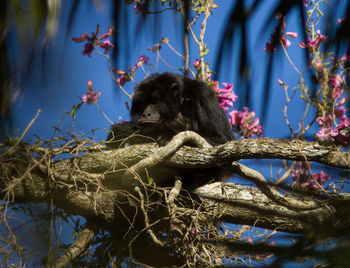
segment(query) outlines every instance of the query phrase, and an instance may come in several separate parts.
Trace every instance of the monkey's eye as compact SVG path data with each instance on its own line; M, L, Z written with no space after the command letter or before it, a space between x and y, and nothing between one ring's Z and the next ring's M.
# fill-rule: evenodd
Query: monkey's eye
M177 83L173 83L170 87L170 91L171 91L173 95L177 95L179 90L179 85Z

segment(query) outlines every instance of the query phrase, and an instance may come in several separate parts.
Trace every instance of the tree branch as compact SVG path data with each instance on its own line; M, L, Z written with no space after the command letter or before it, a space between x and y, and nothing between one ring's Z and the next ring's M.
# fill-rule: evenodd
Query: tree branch
M84 229L80 232L76 241L71 245L67 251L52 263L47 267L63 268L66 267L70 264L71 264L73 260L86 251L92 242L94 237L98 230L98 228L95 224L88 223L85 229Z
M196 168L231 165L232 161L237 161L243 159L279 159L299 161L312 161L344 169L350 169L350 156L349 152L341 152L335 147L322 145L315 142L308 142L295 140L291 141L280 139L260 138L258 139L249 139L237 140L218 146L210 148L196 148L184 146L168 159L163 164L173 167L190 168ZM156 144L148 143L149 144L135 145L125 148L117 149L109 151L90 153L77 158L64 160L55 163L53 169L57 176L61 176L67 172L67 168L75 164L83 171L94 173L102 173L112 167L116 170L123 169L127 166L132 165L149 156L158 153L160 150ZM177 140L175 135L174 139L177 143ZM188 131L186 135L192 132ZM182 143L180 138L180 145Z
M125 216L122 211L118 212L118 204L139 204L139 199L126 191L108 187L106 177L113 173L113 180L117 179L131 166L143 159L150 157L146 162L151 160L163 166L182 168L198 168L220 166L231 166L232 161L242 159L253 158L286 159L302 161L313 161L343 168L349 168L349 154L332 147L309 142L272 139L256 139L233 141L223 145L209 148L198 139L198 145L203 148L181 147L186 141L199 138L190 132L184 132L175 137L166 147L159 148L154 144L146 144L108 151L97 151L80 156L50 163L47 175L42 168L27 169L33 166L33 158L29 156L25 161L15 156L2 156L1 163L3 168L0 175L0 189L10 189L14 198L14 202L48 202L52 199L57 207L61 208L70 213L98 220L108 225ZM226 195L222 195L222 187L216 183L200 187L196 192L203 200L205 209L218 213L218 218L227 222L244 224L257 226L289 232L305 232L313 223L317 223L342 219L342 213L333 202L348 202L349 198L346 194L335 196L321 201L287 197L265 185L264 177L256 176L250 172L243 172L246 176L251 174L250 178L262 189L264 193L256 189L232 184L225 184ZM7 193L3 190L0 193L0 198L5 198ZM149 168L143 162L142 168ZM299 209L309 209L304 211Z

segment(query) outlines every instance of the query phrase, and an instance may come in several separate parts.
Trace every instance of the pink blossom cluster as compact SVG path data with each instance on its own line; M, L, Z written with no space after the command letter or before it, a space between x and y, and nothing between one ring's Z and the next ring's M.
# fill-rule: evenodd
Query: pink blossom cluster
M262 136L263 128L259 123L259 119L257 118L254 119L255 115L255 111L249 112L247 107L243 107L243 111L234 110L228 113L230 119L229 120L233 127L245 137L251 137L255 135ZM218 100L220 105L226 113L229 111L229 107L233 107L238 97L233 91L233 84L223 82L224 89L219 87L219 82L215 80L211 80L211 74L209 71L206 76L208 82L211 86L214 93ZM195 67L199 65L199 60L195 59L197 60L193 63Z
M235 102L238 98L233 91L233 84L231 84L223 82L222 84L225 88L220 88L219 86L219 82L217 81L211 80L211 82L212 88L218 100L220 105L226 113L227 111L228 113L229 107L233 107Z
M328 40L327 36L321 34L319 29L315 32L317 33L317 37L313 40L311 38L307 38L306 42L305 43L301 41L298 46L302 48L305 48L311 50L318 50L319 47L322 42L327 42Z
M334 101L335 101L335 106L337 107L344 104L346 100L346 98L344 97L340 100L341 97L343 92L342 85L345 82L343 78L341 78L339 74L335 74L331 75L328 81L328 83L331 87L331 90L329 94L329 98Z
M113 34L113 29L109 26L108 29L107 33L103 34L99 37L97 36L100 32L100 25L97 25L96 33L92 32L91 37L89 34L85 33L81 35L81 37L76 38L72 38L73 41L78 43L87 41L88 42L84 45L84 49L82 53L84 55L88 55L88 57L92 57L92 53L96 46L100 47L104 49L104 53L106 54L110 51L108 50L114 47L114 46L110 41L109 39L105 39L107 38Z
M259 118L254 119L255 115L254 111L248 112L249 108L247 107L243 107L243 111L239 111L235 110L229 113L230 119L231 124L237 129L242 131L243 132L242 136L247 137L251 137L255 135L262 137L263 128L259 123Z
M113 68L112 71L114 73L118 75L119 76L116 81L119 85L123 86L126 82L130 81L131 79L130 75L126 72L122 70Z
M94 92L93 93L93 88L91 80L89 80L87 81L88 85L88 90L85 95L84 94L81 98L83 102L83 103L87 104L91 104L92 103L96 104L101 94L101 90L98 91L98 93Z
M149 59L147 56L143 55L141 55L138 60L138 62L134 65L132 69L129 66L128 68L130 72L130 75L128 72L118 69L112 69L112 72L118 75L119 76L117 79L117 83L122 86L127 82L131 80L135 73L135 71L143 65L148 63Z
M299 184L301 187L306 189L312 191L319 188L324 186L325 182L330 180L331 177L325 173L321 170L316 174L311 174L309 173L310 167L308 163L306 162L299 162L297 168L292 171L293 181Z
M298 37L296 32L285 32L285 16L281 16L279 13L276 17L277 19L281 19L280 33L277 33L278 28L275 29L271 36L272 37L272 41L267 42L265 46L264 51L268 54L274 53L276 52L276 48L280 41L283 45L286 49L291 45L291 43L287 38L286 40L286 36L290 36L290 37L294 38Z
M332 141L338 145L347 145L350 141L350 118L347 118L346 114L346 110L344 106L343 106L346 100L345 96L342 99L343 88L345 85L345 79L341 78L339 74L334 74L329 77L328 83L330 87L328 96L330 100L334 105L333 111L325 116L316 117L316 121L320 124L320 129L316 135L318 139L328 141ZM341 61L347 61L347 54L342 57Z
M345 114L345 107L334 108L334 116L330 114L324 117L317 117L316 120L319 124L321 128L316 135L320 140L332 141L338 145L347 145L350 141L350 118L347 118ZM334 128L333 124L336 118L338 123Z

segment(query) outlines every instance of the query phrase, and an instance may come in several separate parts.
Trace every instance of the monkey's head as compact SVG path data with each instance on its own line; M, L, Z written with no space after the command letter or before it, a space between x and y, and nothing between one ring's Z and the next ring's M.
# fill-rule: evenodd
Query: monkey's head
M175 119L181 111L181 107L184 97L184 82L182 77L169 73L155 74L139 83L135 88L131 109L131 121L140 123L141 124L153 124L169 122Z

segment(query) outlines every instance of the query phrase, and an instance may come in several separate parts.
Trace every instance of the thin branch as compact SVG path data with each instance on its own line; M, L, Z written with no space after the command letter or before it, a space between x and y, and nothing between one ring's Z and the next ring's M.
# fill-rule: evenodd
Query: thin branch
M15 144L7 151L5 153L9 154L13 152L14 149L15 151L15 149L23 139L26 134L30 128L34 123L38 117L41 112L41 109L38 109L37 114L35 116L30 122L25 129L22 134L17 140Z
M115 82L126 96L131 100L132 98L132 96L128 93L126 91L118 82L113 73L112 69L111 62L110 58L108 54L106 55L100 52L97 48L96 46L95 49L101 56L106 58L108 63L108 67L110 74L110 75Z
M202 80L205 81L205 77L204 58L204 37L206 29L207 21L211 12L212 4L213 4L213 0L208 0L206 4L205 16L201 25L200 38L199 45L200 55L200 59L201 73L200 75Z
M150 226L149 218L144 205L144 197L142 193L141 192L140 188L136 186L135 189L135 190L138 194L140 198L140 200L141 210L144 216L145 225L145 229L146 227L148 233L151 237L154 243L162 247L165 245L156 237L156 236L152 230Z
M80 232L78 237L76 241L71 245L67 251L47 267L61 268L66 267L70 264L71 264L73 260L79 256L87 250L92 242L98 230L98 228L95 224L88 223L85 229L84 229Z
M301 201L294 199L288 199L277 191L277 190L267 184L267 181L262 174L257 171L236 162L235 161L232 165L237 173L242 176L250 180L255 183L258 188L268 197L279 205L284 206L290 209L301 210L310 210L318 208L321 206L321 203L310 200L305 204L305 200Z

